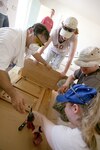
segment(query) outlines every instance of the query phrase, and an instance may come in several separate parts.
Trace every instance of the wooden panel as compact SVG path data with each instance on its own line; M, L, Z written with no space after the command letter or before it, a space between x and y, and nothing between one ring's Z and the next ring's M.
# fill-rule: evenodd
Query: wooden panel
M50 89L47 89L44 94L43 98L43 102L42 100L41 104L39 108L39 112L44 113L42 114L47 115L48 110L50 106L49 103L50 105L51 97L52 93ZM44 108L45 108L45 109L44 110Z
M42 94L41 95L37 97L29 94L18 89L16 89L20 92L18 93L22 93L25 98L26 108L27 111L30 105L31 107L32 105L33 110L38 110L40 106L43 99L43 94L44 96L45 89L42 89ZM11 103L11 99L5 91L2 91L0 94L1 99L2 99L10 103Z
M22 74L21 75L28 79L37 83L47 88L53 89L57 89L57 83L61 78L61 77L60 73L52 69L49 70L48 68L43 65L39 63L36 64L33 60L29 59L28 58L25 62L24 67L22 70Z
M47 118L54 122L55 123L57 123L57 119L59 115L58 115L57 111L53 109L53 106L55 102L56 98L56 97L58 93L54 91L52 91L52 95L50 99L49 108L47 112Z
M45 88L43 87L40 86L42 85L37 85L37 83L31 82L26 79L22 78L19 80L17 80L19 81L15 83L14 86L21 90L34 96L38 98L39 98L40 96L41 98L44 93Z

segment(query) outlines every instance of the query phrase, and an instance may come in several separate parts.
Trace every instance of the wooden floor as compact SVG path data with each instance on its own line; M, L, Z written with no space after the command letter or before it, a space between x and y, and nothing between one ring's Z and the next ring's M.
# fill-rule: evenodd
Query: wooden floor
M0 100L0 150L51 150L48 145L46 140L43 134L42 133L43 140L41 144L37 146L36 147L33 143L33 138L32 131L28 129L26 128L28 127L23 127L25 128L21 131L18 131L18 128L22 123L25 119L26 117L26 115L22 115L12 108L11 104L8 103L2 100ZM37 125L34 122L35 126Z

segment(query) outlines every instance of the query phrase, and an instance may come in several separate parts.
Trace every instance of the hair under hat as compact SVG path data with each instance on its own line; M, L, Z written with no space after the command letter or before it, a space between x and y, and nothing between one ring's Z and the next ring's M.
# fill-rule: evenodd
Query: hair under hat
M79 54L78 58L74 61L75 64L82 67L92 67L96 65L100 65L100 48L94 47L88 47L84 49L79 53Z

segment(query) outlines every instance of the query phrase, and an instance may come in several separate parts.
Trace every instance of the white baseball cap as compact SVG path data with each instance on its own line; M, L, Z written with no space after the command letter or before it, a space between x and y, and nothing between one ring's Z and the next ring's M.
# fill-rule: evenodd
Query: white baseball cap
M73 35L74 31L77 27L78 23L77 19L73 17L70 17L66 19L62 24L62 28L60 32L60 35L63 37L67 38L67 39L71 37Z

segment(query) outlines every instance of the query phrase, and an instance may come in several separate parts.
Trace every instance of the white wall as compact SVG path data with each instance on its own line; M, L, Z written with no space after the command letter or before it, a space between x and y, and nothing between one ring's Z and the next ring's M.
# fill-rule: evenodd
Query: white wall
M10 27L14 27L15 26L16 14L17 10L18 0L8 0L8 14Z
M18 0L18 4L16 16L15 27L17 28L26 29L27 27L28 20L30 16L31 6L33 0L27 1L29 0Z
M23 28L21 29L25 28L25 29L33 25L36 21L39 11L41 4L39 0L8 0L8 14L10 25L10 27Z
M56 12L55 15L54 20L55 24L55 28L59 23L60 21L67 17L72 16L76 17L77 18L79 23L78 25L79 31L78 40L78 44L77 51L79 51L84 48L88 46L96 46L100 47L100 26L94 22L93 22L82 16L76 12L72 10L67 6L66 6L61 3L56 3L56 1L53 1L41 0L41 3L46 7L49 9L54 8ZM44 17L44 14L47 15L47 10L46 12L44 8L44 12L40 10L41 11L40 13L42 17L42 13Z
M43 5L41 5L38 17L36 22L41 22L42 19L46 16L50 16L51 12L51 8L52 8L54 7L48 8L47 6ZM58 15L54 15L52 19L54 20L54 22L53 29L60 25L61 20L62 18L61 14L56 14Z
M39 13L39 12L41 4L39 0L32 0L31 9L30 7L30 12L29 16L30 16L28 19L28 21L27 24L28 22L27 27L33 26L34 22L35 24Z

